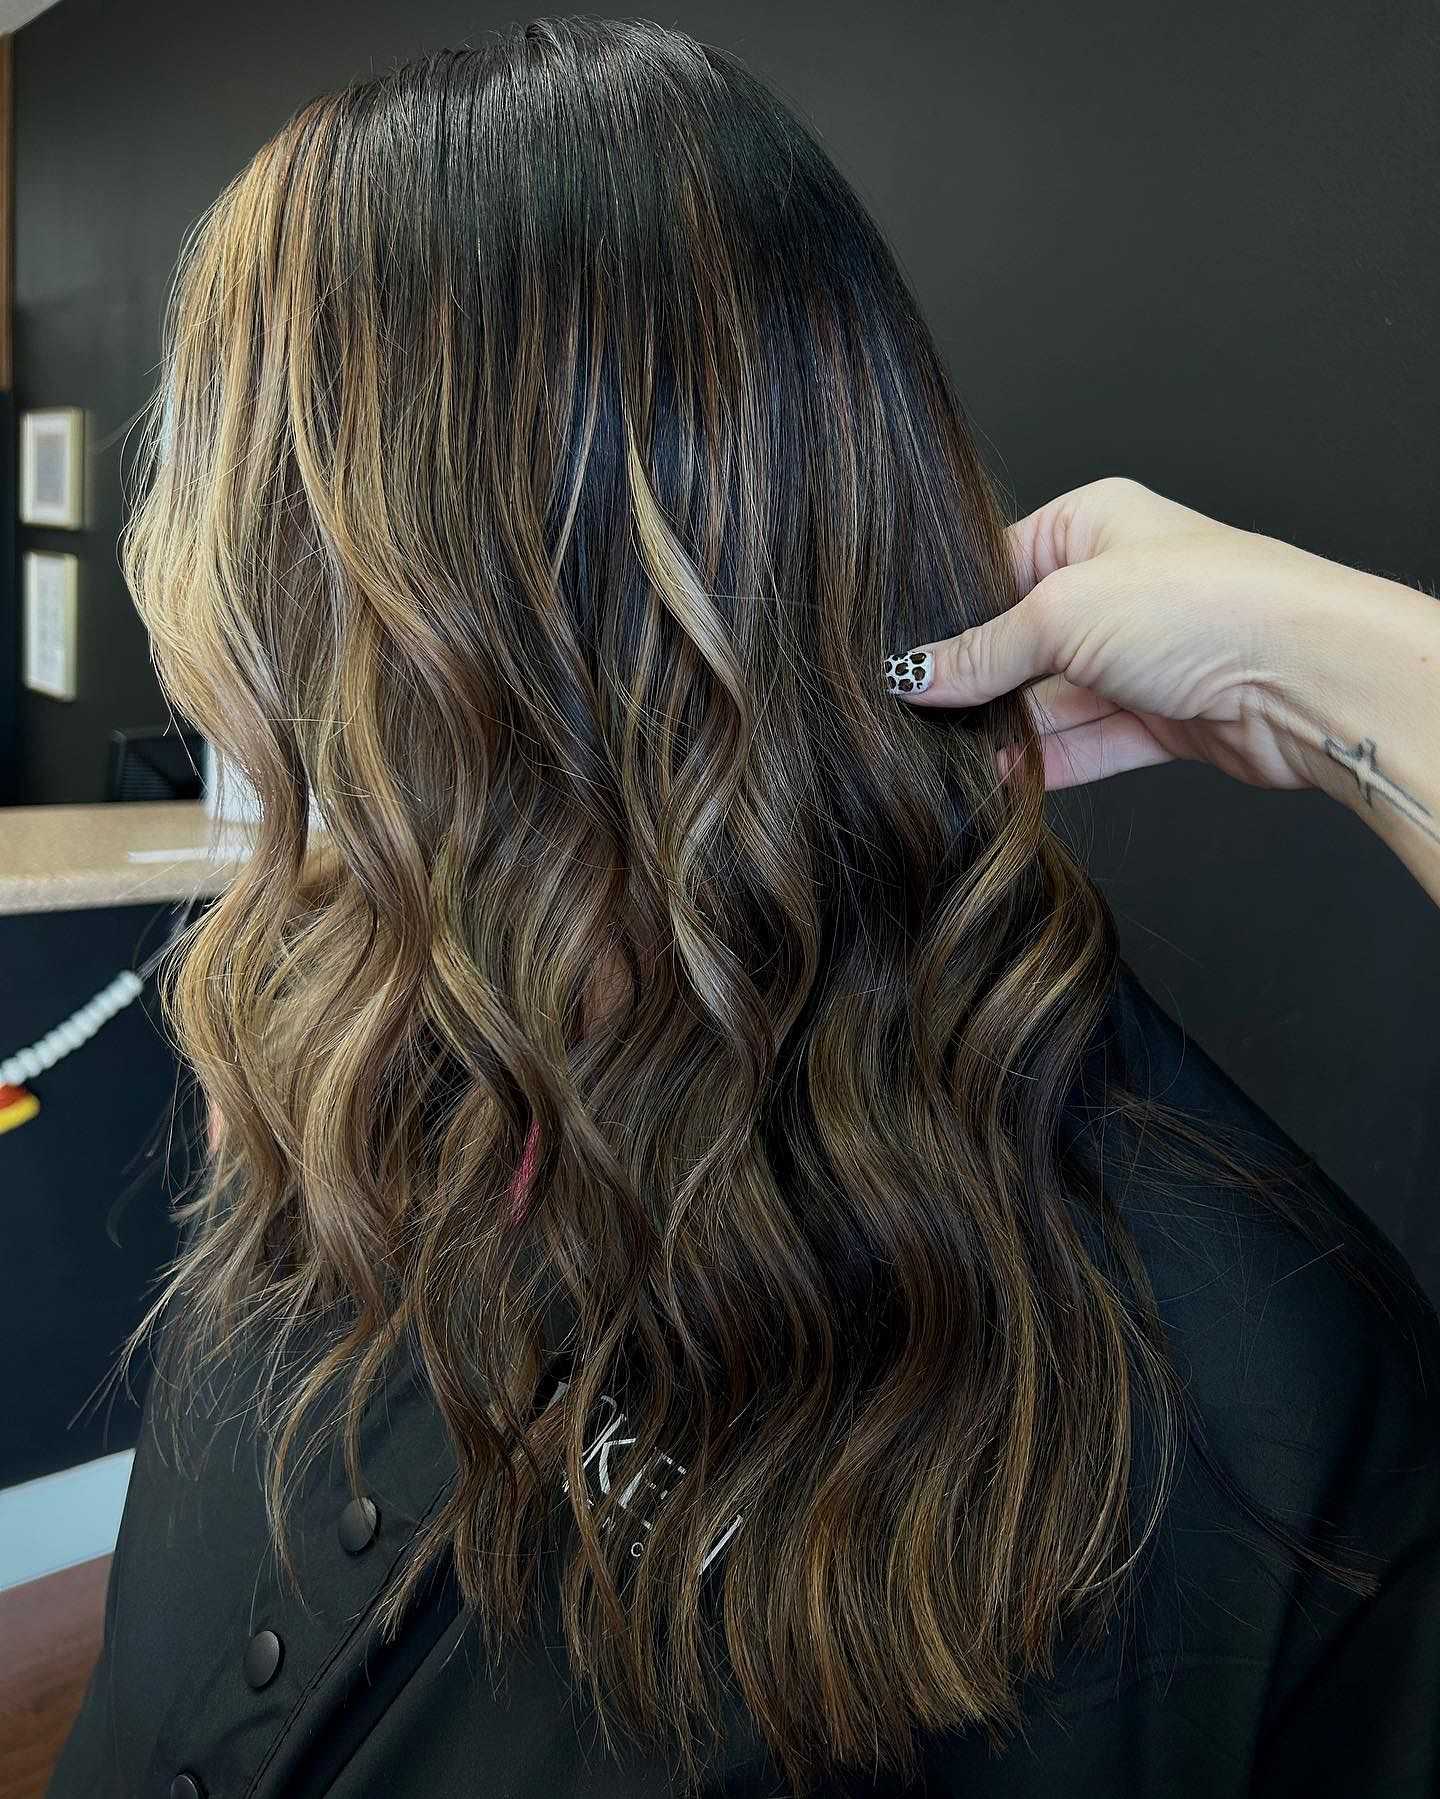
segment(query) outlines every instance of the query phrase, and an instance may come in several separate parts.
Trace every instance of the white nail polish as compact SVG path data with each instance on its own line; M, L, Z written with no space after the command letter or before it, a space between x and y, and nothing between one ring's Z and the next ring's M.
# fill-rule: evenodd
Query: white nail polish
M888 689L892 694L909 695L925 692L931 685L934 673L934 656L929 650L912 650L903 655L887 657L883 667Z

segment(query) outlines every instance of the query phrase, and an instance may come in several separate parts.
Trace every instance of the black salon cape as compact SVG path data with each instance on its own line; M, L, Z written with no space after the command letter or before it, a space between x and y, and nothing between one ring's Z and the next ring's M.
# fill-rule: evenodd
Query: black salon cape
M836 1777L826 1794L1174 1798L1435 1799L1440 1787L1440 1325L1419 1294L1390 1320L1335 1274L1328 1256L1223 1188L1131 1188L1124 1197L1181 1369L1215 1450L1250 1493L1284 1512L1328 1520L1371 1556L1381 1584L1370 1598L1258 1551L1220 1488L1189 1453L1128 1619L1087 1655L1064 1643L1054 1676L1027 1688L1024 1728L999 1755L972 1731L931 1738L919 1779ZM103 1653L49 1789L51 1799L242 1799L328 1794L329 1798L648 1799L676 1790L661 1762L602 1755L590 1711L571 1682L550 1588L530 1634L495 1679L443 1573L393 1644L382 1645L369 1629L372 1604L415 1525L435 1506L453 1467L438 1417L412 1378L398 1375L371 1414L362 1454L376 1530L333 1464L298 1501L302 1605L268 1558L256 1452L239 1405L196 1480L172 1472L147 1424L137 1453L109 1588ZM1104 1063L1201 1118L1233 1121L1297 1165L1314 1167L1125 970L1102 1035ZM738 1705L706 1794L765 1799L787 1792ZM1336 1215L1396 1256L1345 1197L1314 1171Z

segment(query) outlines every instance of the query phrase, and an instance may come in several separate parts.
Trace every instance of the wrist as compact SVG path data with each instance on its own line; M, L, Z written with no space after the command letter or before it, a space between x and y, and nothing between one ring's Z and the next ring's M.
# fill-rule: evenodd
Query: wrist
M1440 861L1440 600L1391 579L1343 567L1297 550L1302 562L1291 563L1293 588L1274 608L1274 643L1265 645L1265 664L1252 683L1252 699L1297 777L1346 804L1396 850L1433 892Z
M1391 753L1412 751L1433 733L1440 676L1440 601L1405 585L1299 553L1312 567L1296 569L1293 598L1280 600L1273 612L1273 645L1250 681L1259 705L1308 779L1350 803L1368 804L1362 784L1350 778L1336 745L1385 738Z

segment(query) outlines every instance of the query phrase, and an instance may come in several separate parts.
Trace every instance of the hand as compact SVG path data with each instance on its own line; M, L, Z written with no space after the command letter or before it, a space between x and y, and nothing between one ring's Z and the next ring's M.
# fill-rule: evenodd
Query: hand
M1225 525L1126 478L1099 480L1059 497L1009 528L1007 535L1022 598L997 618L933 646L933 681L923 693L903 696L916 705L973 705L1028 682L1025 695L1040 730L1047 788L1062 788L1173 759L1203 760L1247 783L1280 789L1313 785L1313 769L1295 750L1268 700L1273 679L1296 664L1300 639L1335 628L1366 576L1282 542ZM1001 768L1008 768L1014 750L1000 751Z

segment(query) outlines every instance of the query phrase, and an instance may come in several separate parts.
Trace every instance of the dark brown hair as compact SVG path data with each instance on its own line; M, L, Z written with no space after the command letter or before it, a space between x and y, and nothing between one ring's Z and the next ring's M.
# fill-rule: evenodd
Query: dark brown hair
M261 1411L277 1540L301 1424L333 1390L354 1476L356 1422L400 1344L417 1356L454 1443L459 1475L386 1601L392 1623L442 1553L496 1646L524 1619L547 1516L566 1492L565 1629L606 1726L673 1735L689 1769L718 1701L710 1615L731 1677L797 1788L831 1763L906 1759L914 1727L1013 1725L1017 1689L1072 1618L1103 1626L1162 1511L1184 1409L1142 1265L1096 1167L1061 1151L1057 1126L1117 978L1116 931L1101 895L1047 825L1039 745L1020 695L963 715L910 709L885 691L883 657L990 617L1015 600L1002 508L919 310L868 214L808 130L731 56L644 21L544 20L382 73L304 106L214 203L181 258L125 567L169 692L260 794L253 859L184 939L166 996L178 1038L226 1129L185 1216L187 1245L152 1319L174 1316L177 1373L158 1394L182 1416L243 1329L271 1345ZM613 1524L623 1493L588 1501L580 1461L608 1395L624 1393L629 1468L681 1464L636 1561ZM1219 1153L1161 1105L1115 1090L1105 1108L1215 1170ZM562 1306L573 1376L544 1407L541 1318ZM1155 1450L1142 1505L1130 1504L1137 1417ZM539 1144L526 1206L509 1201L531 1127ZM286 1357L319 1320L320 1348ZM995 750L1023 750L1002 783Z

